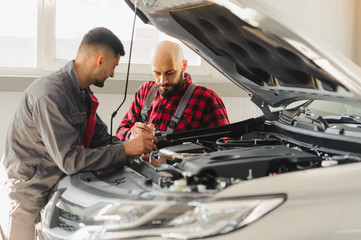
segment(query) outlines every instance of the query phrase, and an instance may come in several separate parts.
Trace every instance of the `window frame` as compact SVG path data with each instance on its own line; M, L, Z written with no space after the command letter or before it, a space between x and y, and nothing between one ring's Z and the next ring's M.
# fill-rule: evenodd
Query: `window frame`
M45 75L60 68L65 65L68 60L59 60L55 59L55 42L56 12L56 0L38 0L37 25L37 29L36 60L35 67L14 67L0 66L0 75L3 77L18 77L23 79L25 77L33 78ZM212 81L212 76L220 77L220 74L203 59L201 57L201 62L200 66L196 66L188 65L187 70L186 71L191 73L192 76L196 76L201 82L205 82ZM130 80L134 79L139 80L152 80L151 64L146 64L132 63L131 61L130 72ZM120 63L116 69L115 75L112 80L124 80L127 73L128 65L128 58L126 63ZM142 21L137 17L136 21ZM133 50L137 46L133 46ZM126 58L130 55L126 54Z
M40 17L40 22L38 26L44 29L38 29L38 32L42 32L41 36L39 36L42 41L38 41L39 45L38 46L40 49L42 45L44 47L38 51L39 56L38 65L42 71L46 72L50 72L60 68L65 65L68 60L59 60L55 59L55 41L56 11L56 0L37 0L40 2L39 5L43 4L43 11L41 19ZM188 65L187 70L193 75L201 77L203 79L208 78L217 71L209 65L205 60L201 58L201 62L200 66L196 66ZM134 75L139 79L147 78L150 81L149 77L151 74L151 64L145 64L133 63L131 62L130 72ZM128 58L127 60L126 63L119 63L116 69L114 79L117 80L123 79L124 75L127 73L128 65ZM130 55L128 53L123 57L127 58ZM142 21L137 17L136 21ZM134 47L137 47L133 46L133 51L135 51Z

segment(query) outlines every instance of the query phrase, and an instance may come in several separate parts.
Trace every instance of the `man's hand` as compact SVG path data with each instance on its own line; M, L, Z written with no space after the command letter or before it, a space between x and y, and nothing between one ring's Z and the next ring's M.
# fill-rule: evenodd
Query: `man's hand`
M151 152L152 151L157 151L157 148L155 143L157 143L157 137L151 134L141 134L139 137L132 139L125 143L124 144L125 151L126 155L134 155L138 156L144 153L147 154Z
M147 134L152 134L154 126L153 124L147 125L143 123L139 122L136 122L134 126L131 129L131 134L129 139L133 139L139 137L140 135Z

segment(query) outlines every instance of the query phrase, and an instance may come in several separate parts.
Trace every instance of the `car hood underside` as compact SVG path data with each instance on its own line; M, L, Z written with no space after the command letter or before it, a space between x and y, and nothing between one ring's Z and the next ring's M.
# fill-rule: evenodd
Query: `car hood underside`
M154 0L152 1L140 1L139 5L138 14L144 21L150 23L162 31L177 38L196 52L233 82L251 94L256 103L260 102L275 107L290 103L297 100L308 99L331 99L336 97L341 101L359 101L361 91L360 82L361 71L351 61L320 43L305 34L298 35L301 31L292 25L286 26L289 21L284 19L280 13L271 11L258 1L197 1L191 0L172 1Z

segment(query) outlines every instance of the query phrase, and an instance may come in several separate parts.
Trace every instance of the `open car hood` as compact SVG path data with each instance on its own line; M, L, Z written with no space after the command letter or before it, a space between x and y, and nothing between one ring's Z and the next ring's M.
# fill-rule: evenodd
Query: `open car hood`
M277 107L299 100L319 99L346 102L359 102L361 98L361 69L341 54L298 29L294 24L279 13L257 0L215 0L211 1L197 0L179 0L175 1L163 0L144 0L139 2L137 14L144 22L152 24L161 31L178 39L193 50L222 73L236 85L242 88L252 96L252 100L259 106L267 105ZM127 2L134 9L134 0Z

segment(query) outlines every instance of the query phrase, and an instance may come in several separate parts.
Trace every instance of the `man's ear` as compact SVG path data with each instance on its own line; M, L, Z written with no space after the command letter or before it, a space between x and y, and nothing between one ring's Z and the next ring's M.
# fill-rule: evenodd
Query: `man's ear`
M96 65L98 68L101 67L105 60L105 55L101 54L97 56L96 61Z
M187 61L185 58L183 61L183 71L186 71L187 65Z

